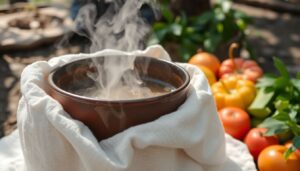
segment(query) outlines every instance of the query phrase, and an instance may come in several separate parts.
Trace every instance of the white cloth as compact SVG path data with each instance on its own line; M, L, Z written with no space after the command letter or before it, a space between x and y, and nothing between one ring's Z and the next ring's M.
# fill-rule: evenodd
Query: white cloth
M150 56L170 60L164 49L159 46L152 46L143 51L137 51L129 53L113 50L106 50L91 54L68 55L54 58L48 62L44 61L36 62L25 68L21 77L21 87L22 97L19 104L18 113L18 130L11 135L2 139L0 143L0 171L7 171L21 170L36 171L137 171L232 171L252 171L256 170L252 159L245 145L224 134L208 84L203 73L195 67L187 64L180 64L191 74L191 90L186 101L174 112L167 114L152 122L132 127L108 139L98 142L89 129L79 121L72 119L63 109L59 103L46 94L43 89L45 85L45 76L53 69L68 62L84 58L105 55L115 55L128 54Z

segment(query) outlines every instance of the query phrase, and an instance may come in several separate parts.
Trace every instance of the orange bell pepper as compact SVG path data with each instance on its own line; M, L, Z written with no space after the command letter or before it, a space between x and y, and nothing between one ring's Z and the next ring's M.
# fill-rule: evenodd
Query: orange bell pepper
M220 79L220 81L212 85L212 90L217 106L218 110L223 108L226 107L238 107L243 109L247 109L247 107L251 104L254 99L256 95L256 89L254 83L248 80L240 79L239 77L235 76L231 76L224 79Z

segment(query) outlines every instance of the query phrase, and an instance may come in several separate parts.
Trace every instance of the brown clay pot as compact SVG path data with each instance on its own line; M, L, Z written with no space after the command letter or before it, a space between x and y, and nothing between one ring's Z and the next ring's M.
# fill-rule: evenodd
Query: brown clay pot
M173 63L149 57L137 57L135 61L135 68L143 79L147 77L168 83L174 86L176 89L169 93L160 96L130 100L120 100L116 101L104 100L99 100L74 94L68 91L70 87L75 88L84 88L84 86L90 86L94 82L87 76L87 72L93 72L94 70L90 65L92 61L90 58L69 63L54 70L48 75L49 91L50 95L55 99L60 102L66 112L67 112L75 119L79 120L88 126L98 140L106 139L130 127L140 124L152 121L165 114L175 111L185 100L187 95L190 79L188 73L181 67ZM106 56L101 56L96 59L102 61ZM146 73L145 69L147 65L149 66ZM87 84L77 84L81 82Z

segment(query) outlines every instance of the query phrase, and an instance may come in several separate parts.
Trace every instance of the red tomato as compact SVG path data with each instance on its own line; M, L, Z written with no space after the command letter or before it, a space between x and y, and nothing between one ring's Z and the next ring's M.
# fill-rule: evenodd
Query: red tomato
M284 157L284 153L287 149L285 146L281 145L272 145L263 150L260 154L258 158L258 167L260 171L300 171L300 158L294 153L291 154L287 160Z
M292 142L290 141L287 142L283 145L288 148L290 148L292 146ZM300 148L298 148L294 153L300 158Z
M249 131L244 140L245 144L247 145L250 152L256 161L261 151L267 147L272 145L276 145L279 144L279 141L277 137L275 136L263 136L263 134L268 130L265 128L254 128Z
M230 134L232 136L237 139L243 139L245 135L246 135L250 128L250 119L248 114L243 110L239 108L233 107L226 107L220 110L219 111L219 115L223 124L224 128L226 133Z

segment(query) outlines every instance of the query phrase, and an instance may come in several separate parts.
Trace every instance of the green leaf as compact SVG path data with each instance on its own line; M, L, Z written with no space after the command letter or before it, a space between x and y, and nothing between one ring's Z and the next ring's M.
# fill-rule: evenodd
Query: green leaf
M221 8L215 8L214 11L215 15L215 19L218 21L222 21L225 20L226 16L224 13Z
M191 36L192 39L192 35L197 34L196 32L195 34L195 28L193 27L188 26L190 27L185 27L187 28L183 30L184 33L190 36Z
M167 6L163 5L161 5L161 10L162 16L166 19L168 23L172 23L174 19L174 17L172 13Z
M297 112L298 111L291 110L289 114L292 120L296 122ZM290 108L291 108L291 107L290 106Z
M296 79L299 80L300 80L300 72L298 72L296 76Z
M287 101L290 99L288 97L285 93L281 93L276 97L276 101Z
M213 35L209 35L207 38L206 40L205 38L204 45L204 49L210 52L214 52L221 41L222 40L220 35L218 34L211 34Z
M284 88L289 85L289 79L288 79L285 77L280 77L276 79L273 86L279 89Z
M287 124L289 128L290 128L294 135L300 135L300 125L299 125L296 123L292 121L288 121Z
M292 95L289 89L291 87L287 85L286 87L282 87L282 89L280 90L278 90L278 94L276 100L290 100L292 99Z
M236 22L237 25L240 30L245 30L247 26L246 22L244 20L240 19L239 18Z
M255 98L251 104L248 108L249 113L254 116L256 117L260 117L264 118L266 117L272 112L269 106L269 105L275 94L273 90L273 92L269 92L265 91L265 88L259 88Z
M288 108L290 104L288 100L276 100L274 104L276 109L278 110L282 110Z
M296 148L300 148L300 136L297 136L293 138L292 143L293 141L293 146Z
M163 41L166 35L170 32L169 25L166 24L161 22L158 22L154 24L153 27L153 32L155 35L156 39L160 40L159 41L159 42Z
M154 23L152 27L153 29L154 30L158 30L163 29L168 26L166 25L168 24L161 22L157 22L155 23Z
M218 23L217 26L217 31L220 33L222 33L224 29L224 25L222 23Z
M158 42L162 42L168 33L169 32L169 28L165 28L157 31L155 31L155 34L156 38L160 41Z
M274 119L270 117L269 117L265 119L262 123L258 125L258 127L267 128L272 127L276 127L284 125L283 123Z
M274 64L277 69L284 78L288 80L290 79L288 72L283 62L278 58L274 58L273 61L274 59Z
M289 127L282 122L274 119L271 117L266 119L262 122L262 123L258 125L258 127L267 128L268 130L265 134L266 136L270 136L279 134L280 133L284 133L288 131L289 129Z
M274 92L277 90L273 87L266 87L265 90L265 92L269 93Z
M300 79L292 79L291 81L294 87L296 87L300 92Z
M179 49L180 54L183 61L188 61L189 57L190 59L190 54L187 50L186 48L185 50L185 48L181 46Z
M292 154L296 149L292 146L289 148L287 148L289 149L284 152L284 157L286 161L289 157L291 153Z
M298 72L296 76L296 79L300 80L300 72Z
M265 135L263 136L272 136L277 135L282 133L286 133L288 130L288 128L278 127L269 127L268 129L267 127L267 132L263 134Z
M200 35L198 34L195 34L192 38L191 36L191 40L195 41L197 44L203 43L202 42L204 38Z
M174 35L179 36L182 34L182 26L178 24L175 23L170 26L170 30Z
M276 79L271 77L263 76L265 77L263 77L259 79L257 84L255 85L260 88L269 87L274 85Z
M209 12L206 12L199 16L200 17L195 18L195 24L200 25L206 25L211 19L212 21L213 16L213 12L212 14L209 10Z
M291 119L288 113L281 111L280 112L276 112L275 115L272 116L272 118L277 120L280 121L284 121L282 122L286 121L290 121Z
M186 26L188 22L188 19L186 14L182 12L181 15L181 19L180 23L182 26Z

